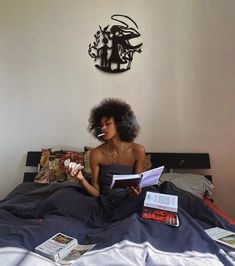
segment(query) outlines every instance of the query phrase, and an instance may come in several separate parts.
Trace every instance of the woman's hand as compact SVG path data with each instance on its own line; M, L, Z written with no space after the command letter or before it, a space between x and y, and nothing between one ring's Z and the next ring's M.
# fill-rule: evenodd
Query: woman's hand
M83 169L83 165L82 167L81 164L77 164L72 162L73 163L69 162L71 163L66 162L64 165L65 167L65 173L71 176L71 177L75 177L79 181L82 183L85 179L82 173L81 169Z
M132 186L131 187L127 187L127 188L129 195L134 196L138 196L142 193L142 189L139 187L136 188Z
M76 171L78 172L73 172L73 170L70 174L69 172L70 176L77 178L75 179L78 179L79 182L82 183L85 179L83 175L81 170Z

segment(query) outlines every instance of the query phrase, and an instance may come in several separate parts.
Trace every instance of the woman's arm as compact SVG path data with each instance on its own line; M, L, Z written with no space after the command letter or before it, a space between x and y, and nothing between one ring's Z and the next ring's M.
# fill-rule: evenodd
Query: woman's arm
M101 156L99 150L95 149L91 150L90 160L91 174L91 182L92 186L96 189L97 195L95 195L96 197L100 196L99 176L100 170L100 163L99 165L100 157Z
M99 159L99 153L97 153L96 149L95 149L91 151L90 159L91 173L91 184L87 181L83 175L81 170L78 171L78 172L71 174L71 171L68 171L70 175L78 179L83 188L90 194L95 197L99 197L100 195L99 180L99 172L100 168L98 163Z
M144 171L145 161L145 150L143 146L138 144L137 145L135 148L135 153L136 157L134 170L136 174L142 173Z
M133 154L135 154L135 161L134 172L137 174L139 174L143 172L144 171L145 161L145 150L143 146L138 144L137 143L133 150ZM132 187L128 189L129 194L135 196L137 196L141 194L142 190L141 188L137 187L138 188Z

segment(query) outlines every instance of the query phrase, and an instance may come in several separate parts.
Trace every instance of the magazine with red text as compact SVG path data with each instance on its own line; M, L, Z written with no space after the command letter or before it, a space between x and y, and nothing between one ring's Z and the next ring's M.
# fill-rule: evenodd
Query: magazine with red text
M179 226L179 221L177 213L178 209L178 196L159 193L153 192L147 192L145 198L144 205L142 213L142 218L149 220L152 220L166 224L174 226Z
M179 222L177 214L172 212L156 209L145 207L144 208L142 214L142 218L149 220L153 220L166 224L174 226L178 226L179 224Z

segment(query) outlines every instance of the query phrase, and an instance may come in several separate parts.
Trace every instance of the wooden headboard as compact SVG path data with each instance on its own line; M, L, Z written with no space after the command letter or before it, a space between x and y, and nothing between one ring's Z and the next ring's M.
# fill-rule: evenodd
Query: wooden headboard
M35 177L39 170L41 154L41 152L37 151L30 151L27 153L26 162L26 166L28 167L32 167L37 168L37 171L31 172L26 172L24 173L24 177L23 182L33 182Z
M210 169L210 163L209 154L207 153L161 153L149 152L146 154L150 154L151 158L152 168L158 167L164 165L166 169Z
M210 169L210 159L208 153L164 153L150 152L145 153L149 154L152 166L152 168L158 167L164 165L166 169ZM36 175L38 171L41 156L41 152L37 151L28 151L26 161L26 166L34 167L37 168L37 171L31 172L24 172L24 182L33 182ZM211 180L211 176L206 176L207 178Z

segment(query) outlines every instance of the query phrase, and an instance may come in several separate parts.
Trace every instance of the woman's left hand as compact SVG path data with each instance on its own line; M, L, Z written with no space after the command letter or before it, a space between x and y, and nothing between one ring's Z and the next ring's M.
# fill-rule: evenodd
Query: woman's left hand
M138 196L142 193L142 189L140 187L136 187L136 188L132 186L131 187L127 187L127 188L129 195L134 196Z

